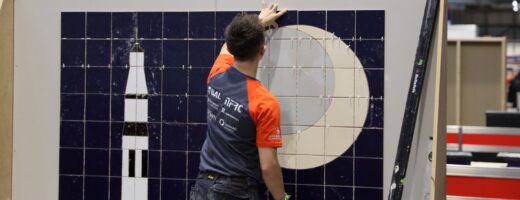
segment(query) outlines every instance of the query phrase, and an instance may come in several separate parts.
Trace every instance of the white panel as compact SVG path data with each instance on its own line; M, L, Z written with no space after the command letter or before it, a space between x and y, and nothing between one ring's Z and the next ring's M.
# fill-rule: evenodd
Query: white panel
M132 67L136 69L137 73L137 81L136 85L137 85L136 93L139 94L148 94L147 86L146 81L145 72L144 67Z
M324 126L325 115L325 111L330 105L330 101L326 101L325 99L317 97L297 97L297 112L296 110L297 117L296 122L297 120L297 125L314 126Z
M280 105L281 119L281 125L296 125L296 98L294 97L280 97L276 98L278 99ZM292 134L289 132L287 132L283 134Z
M335 87L331 86L334 92L332 93L332 97L354 97L354 74L355 70L353 69L341 69L338 68L334 69L327 69L327 78L328 80L330 75L334 75L335 82L336 83ZM326 83L327 91L329 90L328 86L330 85Z
M371 101L367 98L358 98L360 99L355 99L355 110L354 117L355 115L354 122L354 126L357 127L363 127L365 121L367 117L369 106L369 101Z
M331 63L327 63L326 66L332 68L332 67L337 68L354 68L355 60L355 56L356 58L354 51L351 49L355 48L350 46L340 39L331 39L325 41L325 49L328 55L331 60Z
M136 147L136 136L122 136L123 139L122 144L122 148L125 149L135 149Z
M351 147L354 141L354 128L332 127L328 127L326 128L325 137L325 155L332 156L339 156L341 155L347 150Z
M355 83L354 81L355 87L355 96L358 97L366 97L364 98L370 97L369 90L368 81L364 70L362 69L356 69L355 72ZM385 80L381 80L379 81L383 81ZM378 98L380 97L375 97Z
M137 88L137 69L134 67L130 67L129 70L127 82L126 87L125 94L136 94Z
M325 146L325 127L310 127L298 135L297 150L297 154L300 155L324 155Z
M122 190L121 194L122 196L122 200L142 200L140 199L136 199L135 194L134 196L135 187L136 181L135 183L135 178L125 177L123 177L122 180L122 187L121 185Z
M135 199L138 200L144 200L148 199L148 179L146 178L135 178Z
M323 155L315 156L317 155L296 155L296 168L299 169L308 169L313 168L318 166L322 166L325 162L325 159Z
M313 37L308 35L306 36L302 36L305 37L300 39L297 43L298 44L297 49L297 65L300 66L320 67L325 66L325 50L323 46L317 41L314 39L308 39ZM306 34L301 32L298 34Z
M129 150L125 149L123 149L122 152L122 176L124 177L128 177L129 175Z
M130 61L129 59L130 66L144 66L144 53L142 52L130 52Z
M298 81L297 85L298 89L298 96L308 96L319 97L325 95L325 69L319 68L303 68L298 71L298 75L297 79Z
M328 109L326 113L326 125L329 126L353 126L354 119L354 111L355 99L351 98L330 98L331 104Z
M271 67L270 72L270 87L269 89L272 94L276 96L296 96L297 90L297 69L289 68L276 68L272 69Z
M135 166L134 170L135 177L142 177L142 151L140 150L135 150L135 163L134 161Z
M144 136L136 136L135 139L135 149L141 149L145 150L148 149L148 137Z
M292 67L296 66L297 41L298 40L292 40L288 39L290 40L270 40L268 45L269 55L269 65L277 65L274 67Z
M297 152L297 148L298 134L296 134L298 127L294 126L281 126L282 138L283 146L280 148L278 148L278 153L281 154L296 154Z
M148 100L146 99L136 99L136 117L135 121L138 122L147 122L148 120Z
M124 121L129 122L133 122L137 121L137 99L125 99L125 103L124 108L125 106L124 115Z

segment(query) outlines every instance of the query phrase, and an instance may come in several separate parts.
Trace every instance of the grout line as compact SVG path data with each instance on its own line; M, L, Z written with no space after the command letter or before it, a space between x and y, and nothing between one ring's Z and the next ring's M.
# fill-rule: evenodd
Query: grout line
M82 179L83 183L82 184L82 199L84 199L85 193L85 179L86 173L85 175L86 161L86 148L85 150L86 144L86 111L86 105L87 97L86 93L87 87L86 89L87 83L87 70L86 66L87 62L87 40L85 39L84 42L84 58L83 65L85 66L84 71L84 88L83 93L84 91L83 100L83 151L83 175ZM84 31L85 37L86 39L87 35L87 25L88 21L87 16L88 13L85 13L85 27Z

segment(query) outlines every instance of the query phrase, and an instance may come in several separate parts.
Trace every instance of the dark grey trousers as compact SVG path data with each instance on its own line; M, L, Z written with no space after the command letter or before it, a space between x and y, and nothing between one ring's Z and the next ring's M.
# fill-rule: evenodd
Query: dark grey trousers
M258 184L254 179L250 178L229 177L216 174L204 173L200 173L197 178L195 185L191 189L190 196L190 200L257 200L259 199L258 192Z

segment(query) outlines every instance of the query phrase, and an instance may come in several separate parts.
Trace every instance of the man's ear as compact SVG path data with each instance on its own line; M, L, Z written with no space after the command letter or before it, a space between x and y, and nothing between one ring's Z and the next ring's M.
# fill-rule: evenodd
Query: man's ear
M263 56L264 56L265 53L267 48L266 45L263 45L261 49L260 50L260 55Z

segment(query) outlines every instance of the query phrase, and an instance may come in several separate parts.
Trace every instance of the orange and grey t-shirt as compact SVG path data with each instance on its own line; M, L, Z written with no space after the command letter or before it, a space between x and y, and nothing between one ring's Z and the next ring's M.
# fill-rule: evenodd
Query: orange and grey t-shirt
M282 147L282 141L280 126L280 110L278 101L259 81L242 73L232 66L234 62L233 56L228 54L220 54L216 60L211 70L208 78L207 103L207 121L208 125L207 136L201 151L201 162L199 167L200 171L208 171L230 176L249 176L261 181L261 175L258 151L257 147Z

